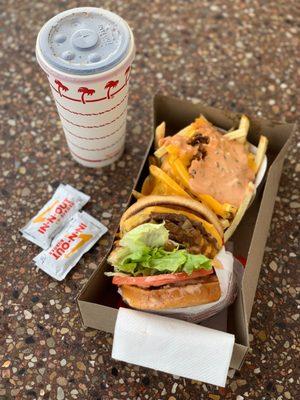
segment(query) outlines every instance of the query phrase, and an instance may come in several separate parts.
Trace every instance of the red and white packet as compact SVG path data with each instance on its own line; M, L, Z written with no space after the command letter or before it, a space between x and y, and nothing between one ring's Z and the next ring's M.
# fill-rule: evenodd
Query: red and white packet
M53 239L56 235L73 215L78 211L90 200L90 196L87 195L68 185L60 184L51 198L39 212L36 216L35 216L20 230L24 237L35 244L44 249L48 249Z
M54 239L50 248L42 252L33 259L37 267L41 269L53 278L60 281L63 280L70 271L78 262L82 256L84 254L99 240L101 236L107 232L107 228L93 217L85 212L77 212Z

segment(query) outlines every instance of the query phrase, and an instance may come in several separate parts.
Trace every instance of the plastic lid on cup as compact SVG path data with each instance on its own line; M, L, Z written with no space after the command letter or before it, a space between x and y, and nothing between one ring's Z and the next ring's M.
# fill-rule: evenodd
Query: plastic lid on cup
M126 22L119 16L109 11L100 8L88 7L82 7L68 10L57 15L44 24L39 34L37 44L42 55L51 66L63 72L78 75L86 75L104 72L114 67L126 57L131 43L131 39L130 30Z

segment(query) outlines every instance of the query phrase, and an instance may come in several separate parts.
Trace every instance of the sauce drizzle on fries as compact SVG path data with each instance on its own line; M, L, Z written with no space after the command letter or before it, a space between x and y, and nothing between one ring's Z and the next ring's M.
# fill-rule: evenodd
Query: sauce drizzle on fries
M255 193L255 187L254 183L255 177L260 169L266 154L268 139L264 136L260 136L256 154L249 151L249 142L247 141L250 125L249 117L242 115L237 129L232 129L222 135L204 116L200 116L192 123L173 136L166 136L166 125L163 121L155 130L155 154L149 157L150 175L145 179L141 193L134 191L134 196L138 199L144 196L157 194L162 195L177 195L198 200L206 205L218 216L225 233L224 241L228 240L233 233L250 204ZM230 202L223 202L207 191L201 191L201 186L210 188L215 185L220 193L227 191L229 198L234 198L229 185L235 185L236 193L240 193L234 205ZM205 158L211 146L214 146L215 166L210 162L207 166L208 172L206 175L204 167L206 163ZM196 176L200 185L193 184L195 177L193 168L203 172ZM217 183L210 180L219 174ZM236 157L235 164L229 159ZM226 179L233 179L226 185ZM219 195L220 199L227 196ZM212 174L211 168L216 169ZM227 154L226 149L231 149ZM207 179L207 185L203 184ZM210 149L209 158L212 154Z

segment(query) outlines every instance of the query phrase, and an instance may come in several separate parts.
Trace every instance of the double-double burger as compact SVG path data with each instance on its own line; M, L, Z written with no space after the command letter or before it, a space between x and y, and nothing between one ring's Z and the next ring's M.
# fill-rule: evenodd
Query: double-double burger
M166 310L192 307L214 302L220 299L221 291L215 268L222 268L215 257L236 228L249 204L255 191L254 180L266 153L267 139L262 135L255 155L250 150L250 145L246 139L250 121L243 115L238 128L226 133L220 131L202 116L174 136L165 136L165 123L160 124L156 130L155 143L156 151L150 158L149 174L142 185L141 193L133 191L137 201L127 209L121 218L119 236L107 261L113 266L113 271L107 273L112 279L123 299L129 306L142 310Z
M152 195L143 197L126 210L121 219L120 226L120 240L116 242L115 246L108 259L109 263L114 266L113 279L113 284L119 285L119 291L124 301L134 308L144 310L157 310L173 308L188 307L213 302L221 298L220 286L213 267L213 259L222 246L223 234L223 229L216 216L208 207L198 201L177 196L160 196Z

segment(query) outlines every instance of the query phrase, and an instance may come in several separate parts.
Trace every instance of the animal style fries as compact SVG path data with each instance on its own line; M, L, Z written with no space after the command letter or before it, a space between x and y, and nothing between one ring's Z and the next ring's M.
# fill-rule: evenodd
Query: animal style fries
M155 130L155 153L149 159L149 175L145 180L140 194L135 191L134 196L138 199L145 196L154 195L174 195L198 200L207 206L217 215L224 230L224 241L228 240L238 225L255 194L255 180L265 158L268 142L266 136L261 136L256 152L247 140L250 125L250 121L246 115L242 115L238 128L225 132L212 125L204 116L200 116L191 124L183 129L173 136L166 136L166 125L163 121Z

